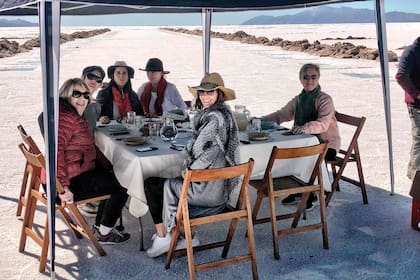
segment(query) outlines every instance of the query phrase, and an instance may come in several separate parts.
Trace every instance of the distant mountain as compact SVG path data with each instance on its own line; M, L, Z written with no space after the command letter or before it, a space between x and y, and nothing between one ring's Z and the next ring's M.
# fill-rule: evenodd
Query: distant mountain
M355 9L347 7L334 8L330 7L316 7L307 9L304 11L294 15L276 16L278 17L270 16L258 16L246 21L241 24L246 25L280 24L299 24L344 23L370 23L375 21L374 11L367 9ZM420 22L420 14L400 12L390 12L385 14L386 22Z
M0 27L25 27L38 26L38 23L35 23L19 19L14 20L0 19Z

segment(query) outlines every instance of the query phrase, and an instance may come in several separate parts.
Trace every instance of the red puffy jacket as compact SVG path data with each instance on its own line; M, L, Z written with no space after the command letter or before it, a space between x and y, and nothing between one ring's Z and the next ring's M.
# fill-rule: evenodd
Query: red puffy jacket
M69 186L70 182L70 179L82 173L95 168L95 163L96 153L93 135L89 128L88 122L85 118L78 115L75 111L60 104L58 134L57 172L57 178L63 186Z

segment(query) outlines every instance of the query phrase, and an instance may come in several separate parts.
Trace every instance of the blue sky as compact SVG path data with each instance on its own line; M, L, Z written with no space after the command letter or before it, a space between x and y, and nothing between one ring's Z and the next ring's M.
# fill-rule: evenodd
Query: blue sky
M201 14L129 14L127 15L93 16L66 16L62 17L62 25L65 26L73 25L82 26L86 25L90 26L129 25L201 25ZM229 13L215 13L213 17L213 24L218 25L239 24L253 17L260 15L268 15L272 16L291 15L303 11L303 7L299 9L290 9L266 11L235 12ZM384 0L385 4L385 12L398 11L416 13L420 13L420 0ZM340 7L344 6L348 7L357 8L374 9L374 1L359 2L336 4L327 5L333 7ZM34 22L38 19L35 17L21 17L19 18ZM0 17L7 19L14 19L17 17Z

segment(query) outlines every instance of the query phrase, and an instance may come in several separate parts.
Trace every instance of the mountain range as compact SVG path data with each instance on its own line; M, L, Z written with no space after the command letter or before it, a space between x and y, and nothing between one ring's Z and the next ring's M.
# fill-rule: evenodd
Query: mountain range
M38 26L38 23L35 23L19 19L14 20L0 19L0 27L25 27Z
M318 7L306 9L302 12L293 15L277 16L256 16L242 23L242 25L253 25L276 24L312 24L335 23L368 23L375 22L375 14L373 10L365 9L357 9L346 7L334 8L325 6L323 7ZM420 14L400 12L389 12L385 14L385 22L420 22Z
M325 6L319 6L321 7L306 8L301 12L293 15L275 16L257 16L238 24L247 25L281 24L312 24L335 23L370 23L375 22L375 15L373 10L367 9L358 9L346 7L340 7L336 8ZM397 12L387 12L385 15L386 22L420 22L420 14L415 13ZM38 26L38 23L20 19L10 20L0 18L0 27L23 27Z

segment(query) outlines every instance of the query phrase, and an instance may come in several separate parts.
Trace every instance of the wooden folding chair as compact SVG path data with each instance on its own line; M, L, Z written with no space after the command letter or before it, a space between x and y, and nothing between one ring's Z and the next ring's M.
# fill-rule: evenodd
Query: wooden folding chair
M339 181L342 180L352 183L354 185L358 186L361 190L363 200L363 204L367 204L368 201L365 183L363 173L360 155L358 143L358 139L365 122L367 118L363 117L356 117L337 112L336 112L335 116L339 124L342 124L355 127L355 130L347 149L340 149L334 161L327 161L327 165L330 163L334 179L331 188L331 192L327 194L326 201L328 205L335 191L339 191ZM358 181L343 175L346 165L351 162L357 163L356 164L359 179Z
M32 172L32 165L31 165L27 162L26 162L23 174L22 182L19 194L18 201L16 216L21 216L22 211L23 207L27 205L27 197L26 199L27 192L30 188L30 184L31 180L29 176ZM23 142L26 146L29 151L36 154L41 153L39 148L31 136L28 135L22 125L18 125L18 127L17 127Z
M254 225L257 224L271 222L274 253L274 258L279 259L279 255L278 240L279 236L298 233L311 230L322 229L323 245L324 249L328 249L328 241L326 215L326 210L321 165L323 162L326 151L327 143L312 146L297 148L278 148L274 146L263 178L259 180L251 180L249 184L257 190L257 196L252 215ZM308 182L304 182L293 175L291 175L273 178L273 171L277 168L282 168L282 164L288 164L283 160L302 158L312 156L316 158L315 164ZM317 223L298 227L298 222L302 213L305 209L307 200L311 192L315 192L319 194L320 208L320 223ZM302 194L302 199L295 213L277 215L276 206L276 199L282 196L292 195L290 194ZM261 218L257 218L263 197L268 197L270 209L270 217ZM277 225L277 220L293 218L291 228L278 230Z
M249 196L248 191L248 184L251 174L254 161L251 159L246 163L230 167L213 169L199 170L186 170L182 189L176 215L176 226L173 232L169 250L167 256L165 268L169 269L181 228L184 228L187 248L176 252L183 254L187 253L190 279L195 279L195 273L204 270L246 261L251 261L252 267L253 279L258 279L256 259L256 254ZM236 207L215 215L196 218L190 218L188 208L187 194L189 187L192 182L203 182L235 178L239 176L242 181L241 188ZM226 220L230 220L230 224L226 239L221 241L210 243L192 248L192 239L191 228L199 225L220 222ZM249 253L244 255L227 258L226 259L237 224L239 220L246 220L249 249ZM223 251L221 256L223 259L200 264L195 264L194 257L194 252L216 248L223 247Z
M27 237L32 238L41 248L39 271L44 273L46 265L49 241L48 232L48 219L46 219L44 230L42 234L36 233L38 232L33 229L36 206L38 201L48 207L47 197L44 191L40 191L41 177L40 179L41 169L45 167L45 160L42 153L32 153L24 144L19 144L19 147L26 159L28 164L31 165L31 173L29 177L31 178L29 194L22 228L19 248L19 252L23 252L25 248ZM67 204L64 208L60 205L56 205L56 209L63 215L65 221L77 238L81 238L84 236L91 240L99 254L102 256L107 255L90 228L88 224L77 208L77 205L82 203L93 202L109 199L111 195L102 195L100 196L91 198L80 201L76 201L71 204ZM60 193L64 192L64 188L57 179L56 184L57 192ZM69 214L73 216L77 222L76 224Z

